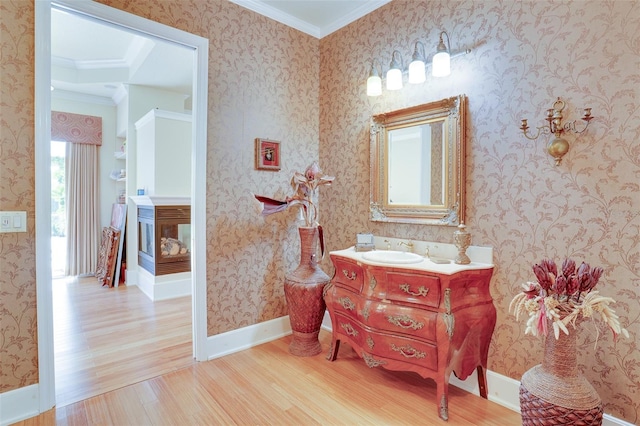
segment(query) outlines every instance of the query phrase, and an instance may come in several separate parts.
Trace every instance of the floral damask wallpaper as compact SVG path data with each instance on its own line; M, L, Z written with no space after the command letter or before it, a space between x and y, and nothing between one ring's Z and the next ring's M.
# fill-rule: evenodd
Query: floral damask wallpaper
M535 279L530 266L548 256L562 261L567 256L605 269L598 290L618 300L615 308L632 337L614 342L610 333L602 329L594 350L596 335L592 324L584 324L579 332L580 368L602 396L606 412L636 424L640 421L640 353L637 341L640 331L640 100L640 1L430 1L396 0L321 41L321 77L320 162L338 178L336 186L323 194L322 207L329 248L343 248L352 245L356 231L401 238L452 242L453 228L368 222L369 166L369 119L371 115L461 94L468 95L467 150L467 223L475 245L493 246L495 267L491 290L499 314L489 356L489 369L519 380L523 372L542 361L541 340L524 335L525 323L517 323L508 312L508 304L523 282ZM406 64L410 59L416 39L424 43L428 54L434 52L442 29L449 33L453 50L471 47L472 53L451 59L452 74L445 78L428 77L424 85L407 85L401 90L370 98L366 96L366 82L372 58L378 59L386 71L394 48L400 51ZM579 119L583 107L592 107L595 118L585 134L567 137L572 148L558 168L545 150L546 138L530 142L519 131L520 118L528 118L531 126L543 125L545 112L559 96L567 102L565 118Z
M207 236L208 334L213 335L286 315L286 310L282 283L288 266L296 263L297 230L294 212L264 219L260 215L261 207L252 194L285 197L293 171L301 171L318 158L319 98L318 78L319 70L319 40L227 1L204 2L199 0L167 2L104 0L103 3L209 39L209 88L207 182ZM256 137L281 141L281 172L254 170L254 141Z
M35 195L34 178L35 174L34 153L34 67L34 27L33 4L23 1L1 1L0 7L0 210L27 211L27 233L0 233L0 392L34 384L38 379L35 261Z
M321 191L321 218L330 251L352 245L355 233L365 231L402 238L451 241L453 228L375 223L368 222L369 164L368 126L370 115L464 93L469 97L467 156L467 221L475 244L494 246L496 267L491 289L499 313L489 358L489 369L516 379L541 359L540 341L524 334L524 324L516 324L506 308L522 282L532 279L531 264L545 257L583 259L606 270L600 285L602 292L617 299L616 309L632 338L613 342L609 333L602 333L595 350L593 328L585 327L579 334L580 367L604 399L606 412L633 423L640 421L640 358L637 341L640 318L640 113L640 3L636 1L500 1L396 0L320 41L224 0L103 0L106 4L210 39L207 197L208 333L214 335L286 314L282 285L285 272L297 264L298 246L294 211L263 219L252 195L285 196L291 174L319 157L322 170L337 177L334 185ZM0 203L3 210L25 210L34 218L33 97L34 6L31 0L0 1L1 63ZM37 382L37 360L34 233L32 225L25 235L0 234L0 309L2 316L0 343L0 393ZM452 48L473 47L470 54L453 59L451 76L368 99L364 90L371 58L378 58L385 67L394 49L399 49L407 62L418 38L433 52L440 30L448 30ZM538 126L558 95L568 102L568 115L577 118L577 108L592 107L595 118L586 134L569 138L572 148L558 168L544 150L545 140L529 141L517 130L521 117ZM254 170L253 146L256 136L282 141L282 171L278 172ZM326 259L322 267L332 273Z

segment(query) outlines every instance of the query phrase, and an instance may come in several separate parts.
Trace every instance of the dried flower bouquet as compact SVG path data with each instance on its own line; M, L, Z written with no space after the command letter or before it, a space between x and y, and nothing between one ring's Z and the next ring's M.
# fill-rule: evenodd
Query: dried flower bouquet
M317 216L318 217L317 207L314 203L319 186L330 186L335 177L326 175L322 175L322 171L317 162L314 162L308 166L304 173L295 172L291 180L291 184L293 191L293 195L288 197L283 201L277 200L259 195L255 195L256 199L263 203L262 215L265 216L286 210L288 207L296 205L301 206L302 213L306 227L318 226Z
M551 322L555 338L558 339L560 331L569 335L568 324L575 329L577 319L582 318L592 318L595 322L595 314L599 314L600 318L612 331L615 337L621 334L628 338L630 333L620 325L619 318L609 305L616 303L613 298L600 295L598 291L593 290L603 273L603 269L599 267L592 268L584 262L577 268L574 260L566 259L559 270L553 260L546 259L533 266L533 271L539 281L522 284L523 291L515 296L509 305L509 312L513 312L517 320L526 313L529 317L526 327L525 334L530 333L535 336L548 334L548 323Z

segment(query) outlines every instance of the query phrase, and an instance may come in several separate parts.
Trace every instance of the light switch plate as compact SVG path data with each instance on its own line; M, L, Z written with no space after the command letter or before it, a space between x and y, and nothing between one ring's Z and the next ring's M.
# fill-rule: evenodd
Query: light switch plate
M0 233L26 232L26 211L0 211Z

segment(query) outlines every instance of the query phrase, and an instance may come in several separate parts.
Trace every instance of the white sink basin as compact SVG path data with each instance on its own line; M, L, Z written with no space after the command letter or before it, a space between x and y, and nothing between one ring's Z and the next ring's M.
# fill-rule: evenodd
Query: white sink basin
M409 252L393 251L371 251L363 254L363 259L381 263L396 264L409 264L422 262L424 259L423 257L414 253Z

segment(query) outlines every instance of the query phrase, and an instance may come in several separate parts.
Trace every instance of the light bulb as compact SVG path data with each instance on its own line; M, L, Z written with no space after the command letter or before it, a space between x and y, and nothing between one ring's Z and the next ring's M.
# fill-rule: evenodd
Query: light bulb
M418 84L423 83L426 79L425 67L425 63L420 60L415 60L410 63L409 68L409 76L408 80L410 84Z
M387 81L386 86L387 90L398 90L403 87L402 76L402 71L397 68L393 68L387 71L386 77Z
M367 96L380 96L382 93L382 79L377 75L371 75L367 80Z
M432 67L432 75L435 77L444 77L450 75L450 56L447 51L443 51L435 54L433 58Z

